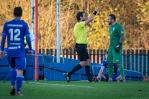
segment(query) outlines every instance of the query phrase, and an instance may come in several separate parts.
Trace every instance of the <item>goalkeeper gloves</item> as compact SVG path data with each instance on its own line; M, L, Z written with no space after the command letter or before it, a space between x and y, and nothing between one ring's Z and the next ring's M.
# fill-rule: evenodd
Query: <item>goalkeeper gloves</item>
M115 50L118 54L120 51L121 43L120 43L115 47Z

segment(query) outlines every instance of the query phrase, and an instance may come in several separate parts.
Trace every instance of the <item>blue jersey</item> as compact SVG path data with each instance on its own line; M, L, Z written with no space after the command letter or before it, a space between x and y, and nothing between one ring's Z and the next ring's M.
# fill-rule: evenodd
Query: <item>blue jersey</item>
M103 60L101 65L104 66L104 71L103 69L104 74L107 74L108 72L108 65L107 60Z
M105 67L106 68L108 68L108 65L107 60L103 60L101 65Z
M26 22L22 21L18 18L16 18L12 20L5 23L3 29L2 33L2 37L4 37L4 41L2 41L2 46L3 44L2 50L3 50L5 39L6 35L7 37L7 49L8 47L7 56L10 57L25 57L25 47L24 40L24 36L29 36L30 34L28 26Z

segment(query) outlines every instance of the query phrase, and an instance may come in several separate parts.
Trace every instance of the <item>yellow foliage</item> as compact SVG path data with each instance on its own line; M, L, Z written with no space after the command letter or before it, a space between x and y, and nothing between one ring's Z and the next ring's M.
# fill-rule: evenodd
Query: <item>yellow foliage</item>
M61 35L61 44L63 48L69 48L69 47L73 48L75 44L73 29L76 22L76 13L79 11L85 11L89 17L92 13L96 6L97 7L99 8L99 11L91 24L87 27L88 33L88 40L89 44L88 46L89 48L100 49L107 49L109 44L109 31L108 33L109 28L107 20L108 19L108 15L111 13L115 14L117 18L117 22L118 22L123 25L125 34L124 47L124 49L136 49L140 48L145 49L149 49L149 42L148 44L149 36L149 4L149 0L80 0L82 1L76 0L61 0L61 12L60 25L61 31L60 29ZM55 48L56 42L56 0L38 0L39 20L38 19L39 25L39 48ZM31 8L30 4L31 4L30 0L0 0L0 31L2 31L3 25L6 21L11 20L13 17L13 8L16 6L22 6L23 8L23 15L22 19L28 22L30 27L31 27Z

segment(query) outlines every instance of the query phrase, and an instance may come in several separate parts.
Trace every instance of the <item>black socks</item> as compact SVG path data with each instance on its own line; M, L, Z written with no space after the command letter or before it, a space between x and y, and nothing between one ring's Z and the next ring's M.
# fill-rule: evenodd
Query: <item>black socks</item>
M90 81L92 81L90 77L90 66L85 66L85 70L87 77L88 81L92 82Z
M68 74L68 76L70 76L75 72L82 68L83 67L79 64L75 66Z
M75 66L68 74L69 77L75 72L82 68L83 67L79 64ZM90 77L90 66L85 66L85 70L87 77L88 81L92 82L90 81L92 81Z

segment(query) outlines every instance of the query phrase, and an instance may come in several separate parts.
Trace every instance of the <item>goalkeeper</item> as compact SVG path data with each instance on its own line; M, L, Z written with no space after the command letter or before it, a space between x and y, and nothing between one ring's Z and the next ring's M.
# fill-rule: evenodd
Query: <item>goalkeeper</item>
M112 77L113 71L113 64L116 64L118 67L120 71L120 75L118 76L117 81L120 81L125 82L124 70L121 63L122 63L122 44L124 37L124 32L122 26L118 23L116 22L116 18L114 14L110 14L108 17L108 22L110 26L109 30L110 34L110 43L108 51L108 56L107 60L108 64L108 71L109 81L113 81Z

